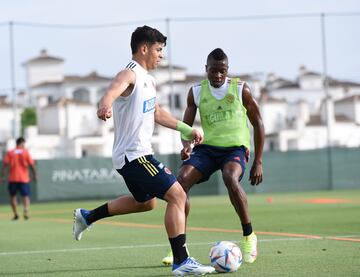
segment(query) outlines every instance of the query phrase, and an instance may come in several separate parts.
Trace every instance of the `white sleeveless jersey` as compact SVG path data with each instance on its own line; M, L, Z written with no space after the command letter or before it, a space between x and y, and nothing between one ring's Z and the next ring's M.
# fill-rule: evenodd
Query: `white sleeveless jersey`
M228 91L230 85L231 79L227 77L224 83L221 87L218 88L212 87L209 82L209 87L212 95L218 100L220 100L224 98ZM201 84L199 84L192 87L194 102L197 107L199 107L200 98ZM242 93L245 82L241 81L238 84L238 85L239 98L242 103Z
M114 101L112 106L113 110L114 132L113 157L112 155L113 164L116 169L121 169L125 163L125 155L129 161L145 155L153 154L151 140L154 129L155 118L154 117L156 98L155 80L148 72L135 61L132 61L124 68L132 70L136 75L136 81L133 89L130 95L125 97L121 96Z

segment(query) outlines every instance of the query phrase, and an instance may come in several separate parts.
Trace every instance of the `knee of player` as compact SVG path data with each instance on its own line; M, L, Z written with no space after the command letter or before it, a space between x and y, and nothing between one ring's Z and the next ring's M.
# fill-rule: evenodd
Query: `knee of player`
M175 202L179 205L181 206L185 206L186 200L187 200L187 196L186 192L180 184L178 184L178 188L176 192Z
M227 186L231 186L231 185L235 184L237 185L239 181L239 176L240 176L242 172L236 172L229 170L223 170L222 175L222 177L224 181Z
M190 181L189 175L184 173L182 174L180 174L177 178L178 181L182 187L185 192L186 192L187 194L190 189L192 185Z
M177 193L177 197L176 198L180 200L182 202L186 202L187 196L187 194L185 190L182 186L179 186L179 188L176 193Z
M186 204L185 203L187 198L187 196L184 190L181 185L177 182L176 181L166 193L163 199L169 203L178 205L182 206Z

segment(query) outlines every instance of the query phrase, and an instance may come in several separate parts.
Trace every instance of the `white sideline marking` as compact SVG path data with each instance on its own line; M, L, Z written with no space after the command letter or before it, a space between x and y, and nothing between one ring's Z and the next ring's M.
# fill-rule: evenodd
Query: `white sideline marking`
M147 244L145 245L132 245L116 246L102 247L80 248L59 249L47 250L40 250L24 251L4 252L0 252L0 256L20 255L37 254L55 253L74 252L88 251L109 250L121 249L144 248L165 247L169 247L169 244ZM306 240L310 238L280 238L278 239L265 239L257 240L260 242L287 241ZM216 242L203 242L201 243L188 243L189 246L194 245L211 245ZM238 242L237 240L232 242Z
M0 256L20 255L35 254L58 253L89 251L108 250L122 249L143 248L165 247L169 247L169 244L147 244L143 245L130 245L118 246L102 247L80 248L59 249L47 250L42 250L24 251L4 252L0 252ZM311 240L316 240L316 238L274 238L272 239L259 239L258 242L265 242L284 241L288 241ZM211 245L216 242L203 242L201 243L188 243L188 245ZM342 236L335 236L341 238L345 238L358 237L357 235L346 235ZM238 243L238 241L233 241L234 243ZM324 238L327 236L323 236Z

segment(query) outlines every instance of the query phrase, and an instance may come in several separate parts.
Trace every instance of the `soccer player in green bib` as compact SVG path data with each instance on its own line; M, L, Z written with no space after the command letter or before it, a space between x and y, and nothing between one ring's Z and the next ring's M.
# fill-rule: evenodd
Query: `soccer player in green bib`
M230 200L240 220L243 232L243 236L240 245L245 262L252 263L257 259L257 239L251 223L246 194L240 183L245 171L245 166L249 158L250 148L250 132L248 126L248 119L254 128L254 160L250 172L249 178L251 185L259 185L263 180L262 157L265 134L262 120L258 105L252 95L249 86L238 78L228 78L228 58L222 49L217 48L208 55L206 67L207 79L196 85L191 87L187 99L187 105L184 115L183 122L191 126L193 125L197 111L199 110L201 122L204 133L204 143L192 148L189 142L182 140L184 148L180 153L184 161L177 179L187 193L194 184L206 181L217 170L221 170L224 183L228 191ZM161 261L166 265L172 264L172 258L170 254ZM188 216L190 208L189 198L186 204L186 216Z

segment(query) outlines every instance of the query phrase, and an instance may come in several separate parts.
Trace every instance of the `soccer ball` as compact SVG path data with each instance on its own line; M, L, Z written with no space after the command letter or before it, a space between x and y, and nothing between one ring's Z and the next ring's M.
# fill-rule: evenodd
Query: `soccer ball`
M236 244L229 241L221 241L216 243L215 243L211 249L209 254L210 258L211 265L215 268L216 271L222 273L233 272L237 271L240 266L242 262L242 254L239 247Z

